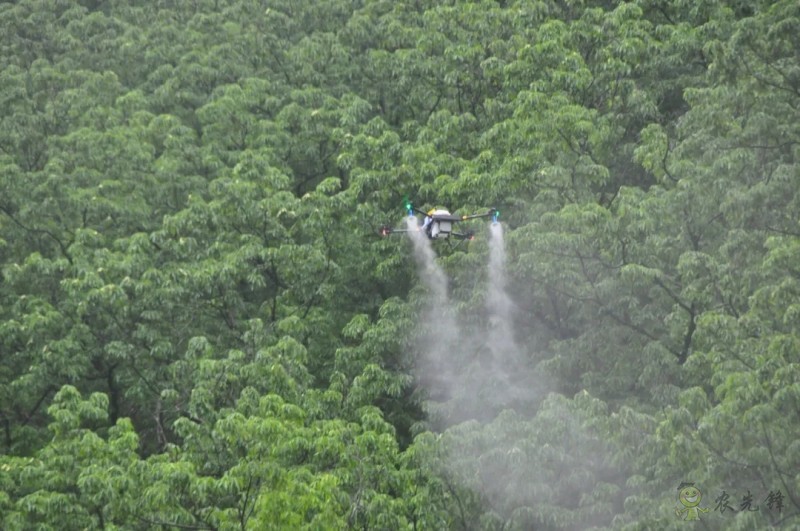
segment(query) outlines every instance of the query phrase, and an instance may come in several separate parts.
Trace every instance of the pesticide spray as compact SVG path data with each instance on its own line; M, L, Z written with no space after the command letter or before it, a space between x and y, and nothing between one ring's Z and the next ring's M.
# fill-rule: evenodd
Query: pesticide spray
M473 316L485 317L484 326L460 326L453 313L448 296L448 281L444 271L436 262L436 255L427 236L419 228L416 218L409 217L408 226L421 282L429 297L429 303L420 316L417 350L418 381L428 392L429 402L426 407L431 428L441 433L439 460L431 463L446 477L478 494L499 519L526 528L538 527L543 519L534 516L541 500L532 492L547 492L563 478L564 488L552 502L563 508L565 514L575 515L574 523L566 523L564 528L582 528L594 517L581 513L580 504L569 501L592 496L595 483L613 471L608 464L609 457L604 447L570 410L571 403L561 395L546 396L551 384L534 369L530 348L522 348L515 336L514 323L518 313L509 292L503 226L495 222L490 227L488 243L488 265L484 308L472 308ZM576 455L567 461L553 461L550 449L560 444L594 449L590 455Z
M419 326L420 331L417 348L421 354L417 360L416 366L419 380L429 393L429 398L439 401L448 399L451 383L455 378L453 352L457 352L457 342L459 335L459 329L451 310L448 298L448 285L446 273L436 262L436 255L427 236L420 228L416 217L410 215L407 219L408 233L412 241L415 259L421 280L428 293L429 300L421 315Z
M430 293L433 305L443 305L447 304L447 278L443 270L436 262L436 255L428 239L419 226L417 218L410 215L407 219L407 228L413 244L414 250L414 254L421 280Z
M515 340L513 325L514 305L507 291L506 257L503 227L499 222L494 222L490 227L489 251L488 286L486 305L488 320L487 346L491 354L493 402L498 407L513 406L514 403L524 399L526 394L530 394L530 387L526 384L524 390L518 386L518 382L525 380L527 373L521 351Z
M503 359L514 353L517 349L513 336L512 317L513 304L506 290L506 257L502 224L495 222L490 226L489 253L488 290L486 302L489 320L489 345L497 362L514 361L510 359Z
M410 215L407 220L408 233L411 238L420 279L428 294L428 303L421 313L418 330L416 347L419 354L416 363L418 381L427 391L429 401L426 406L432 425L442 428L468 420L488 421L503 409L521 405L531 393L531 383L523 366L523 355L514 338L513 323L514 306L506 287L506 257L502 225L497 222L492 223L489 241L489 256L488 279L483 316L484 326L461 327L453 314L453 306L449 301L447 276L436 260L436 254L427 236L421 231L416 218Z

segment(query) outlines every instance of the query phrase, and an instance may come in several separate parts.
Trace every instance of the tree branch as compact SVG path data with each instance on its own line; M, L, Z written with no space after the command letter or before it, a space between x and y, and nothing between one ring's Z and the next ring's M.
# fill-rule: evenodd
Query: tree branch
M197 525L181 524L172 522L168 522L146 518L141 516L137 516L137 519L147 524L155 526L162 526L173 527L181 529L198 530L204 530L217 531L217 528L209 526L201 526Z
M67 249L67 246L57 237L51 232L45 229L40 229L28 227L16 218L7 208L0 206L0 212L2 212L15 224L27 232L34 233L44 234L56 242L65 258L66 258L71 265L73 264L73 260Z
M762 420L761 425L764 436L765 444L767 448L771 463L779 478L783 487L786 491L787 496L796 508L800 510L800 501L793 495L791 490L784 479L784 474L779 468L773 452L772 445L765 426Z

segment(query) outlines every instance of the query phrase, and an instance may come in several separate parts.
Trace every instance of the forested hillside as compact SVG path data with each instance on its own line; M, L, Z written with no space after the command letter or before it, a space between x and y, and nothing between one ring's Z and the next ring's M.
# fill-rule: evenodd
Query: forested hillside
M797 1L389 0L24 0L0 3L0 529L367 529L371 530L792 529L800 527L800 5ZM422 210L443 206L460 215L499 208L505 236L503 271L513 310L502 323L486 314L491 301L487 264L499 264L485 221L470 222L476 238L457 246L435 241L436 262L446 276L447 307L436 307L406 236L379 237L377 227L404 223L406 197ZM442 366L432 367L426 341L445 312L467 337ZM496 341L513 343L513 361L491 363ZM696 503L678 497L688 482L702 494Z

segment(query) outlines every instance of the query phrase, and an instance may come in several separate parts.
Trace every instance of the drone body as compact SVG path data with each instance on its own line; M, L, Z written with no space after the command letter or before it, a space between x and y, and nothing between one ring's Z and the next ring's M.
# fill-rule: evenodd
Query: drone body
M452 229L456 223L467 220L484 217L491 217L493 223L498 223L499 211L494 208L485 213L481 214L458 216L451 214L447 209L432 209L427 212L420 211L407 201L405 205L409 217L415 217L415 213L423 214L424 218L422 225L417 222L415 228L410 225L409 228L395 229L385 225L381 227L379 231L382 236L386 236L396 233L404 233L416 231L423 231L430 240L445 240L451 237L460 240L471 240L474 236L471 231L463 232L456 232Z
M451 215L449 211L442 209L436 209L428 212L424 220L422 228L430 239L447 239L452 233L453 225L462 219L458 216ZM457 237L461 236L458 232L453 235Z

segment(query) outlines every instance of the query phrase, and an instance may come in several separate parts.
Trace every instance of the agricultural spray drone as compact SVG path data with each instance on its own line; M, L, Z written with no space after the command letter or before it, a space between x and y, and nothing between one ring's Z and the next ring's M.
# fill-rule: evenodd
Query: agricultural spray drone
M410 201L406 200L404 205L409 217L416 217L416 213L424 216L422 226L417 221L415 229L411 225L407 228L393 228L387 225L380 227L379 232L384 237L397 233L404 233L416 231L423 231L428 238L432 240L454 238L460 240L471 240L474 236L473 231L457 232L453 230L454 225L459 222L479 218L490 217L494 224L498 223L499 212L495 207L485 213L459 216L453 215L446 209L432 209L426 213L414 207Z

